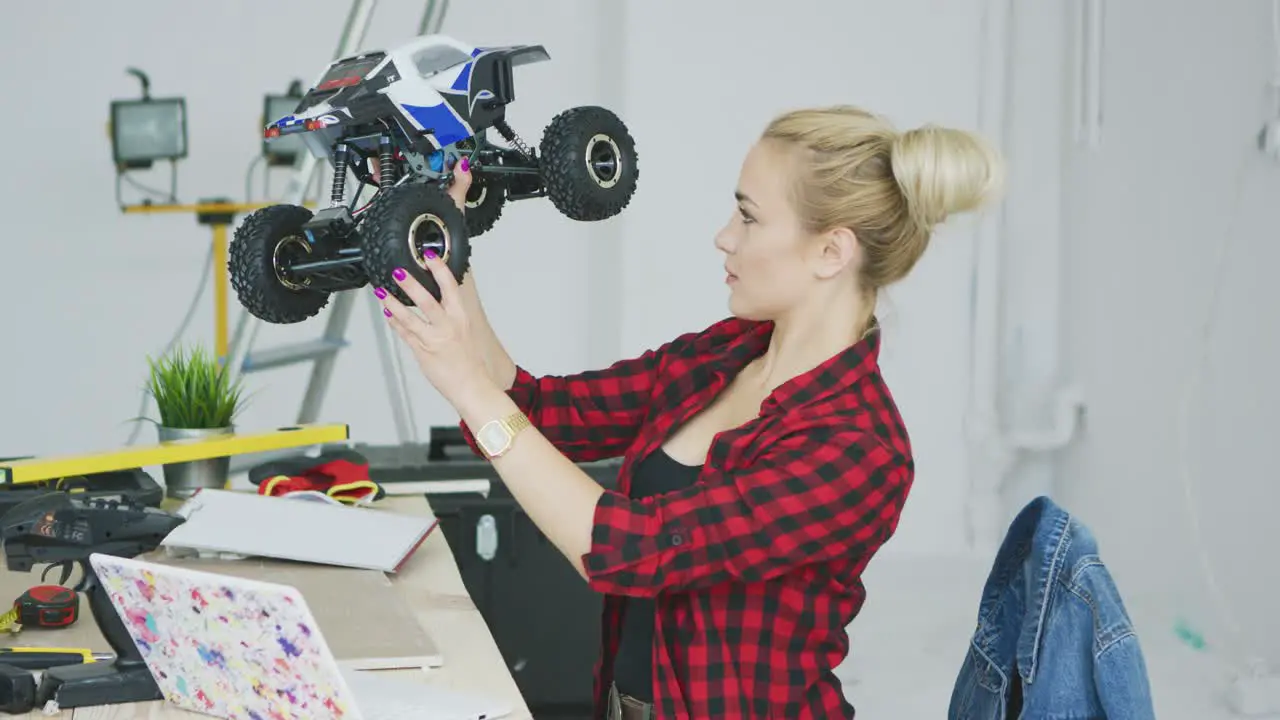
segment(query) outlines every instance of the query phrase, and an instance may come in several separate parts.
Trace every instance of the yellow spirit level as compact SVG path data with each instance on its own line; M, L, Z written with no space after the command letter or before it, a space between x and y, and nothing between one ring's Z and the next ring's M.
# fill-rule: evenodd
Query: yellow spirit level
M345 424L311 424L284 428L252 434L231 434L191 439L167 441L148 446L127 447L115 450L49 458L33 458L0 462L0 484L24 484L160 465L228 456L272 451L349 440L349 427Z

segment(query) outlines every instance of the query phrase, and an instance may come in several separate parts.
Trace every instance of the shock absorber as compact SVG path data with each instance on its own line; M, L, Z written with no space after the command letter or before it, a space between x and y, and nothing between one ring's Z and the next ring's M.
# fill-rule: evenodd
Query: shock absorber
M397 180L391 139L389 135L384 133L380 136L379 143L379 185L380 189L391 187Z
M506 121L505 118L500 118L493 121L493 126L505 140L513 145L515 149L529 159L534 159L534 152L515 132Z
M349 149L345 143L340 143L334 148L333 165L334 174L332 182L331 197L331 206L338 207L345 205L345 185L348 166Z

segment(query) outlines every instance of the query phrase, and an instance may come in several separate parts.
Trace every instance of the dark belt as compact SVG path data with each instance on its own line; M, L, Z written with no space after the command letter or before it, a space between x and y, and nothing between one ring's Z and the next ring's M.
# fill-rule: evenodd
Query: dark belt
M608 720L652 720L655 716L653 704L641 701L631 696L619 693L616 686L610 685L608 711Z

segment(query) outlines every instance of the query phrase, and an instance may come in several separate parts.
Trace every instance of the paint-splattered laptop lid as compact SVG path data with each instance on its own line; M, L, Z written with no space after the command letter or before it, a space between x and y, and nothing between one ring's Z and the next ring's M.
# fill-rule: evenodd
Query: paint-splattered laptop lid
M123 558L95 554L90 556L91 564L142 655L167 702L186 710L222 718L265 718L297 720L356 719L361 717L352 695L301 594L292 587Z

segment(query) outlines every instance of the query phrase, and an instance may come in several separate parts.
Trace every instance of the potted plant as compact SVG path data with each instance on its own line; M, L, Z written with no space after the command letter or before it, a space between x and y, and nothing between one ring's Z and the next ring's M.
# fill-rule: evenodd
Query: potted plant
M234 420L241 408L243 390L239 380L232 382L226 367L199 345L189 349L180 348L157 360L148 357L149 371L147 391L156 402L159 418L156 422L160 442L204 438L234 432ZM228 480L230 457L223 457L169 464L163 467L166 492L170 497L187 498L201 488L224 488Z

